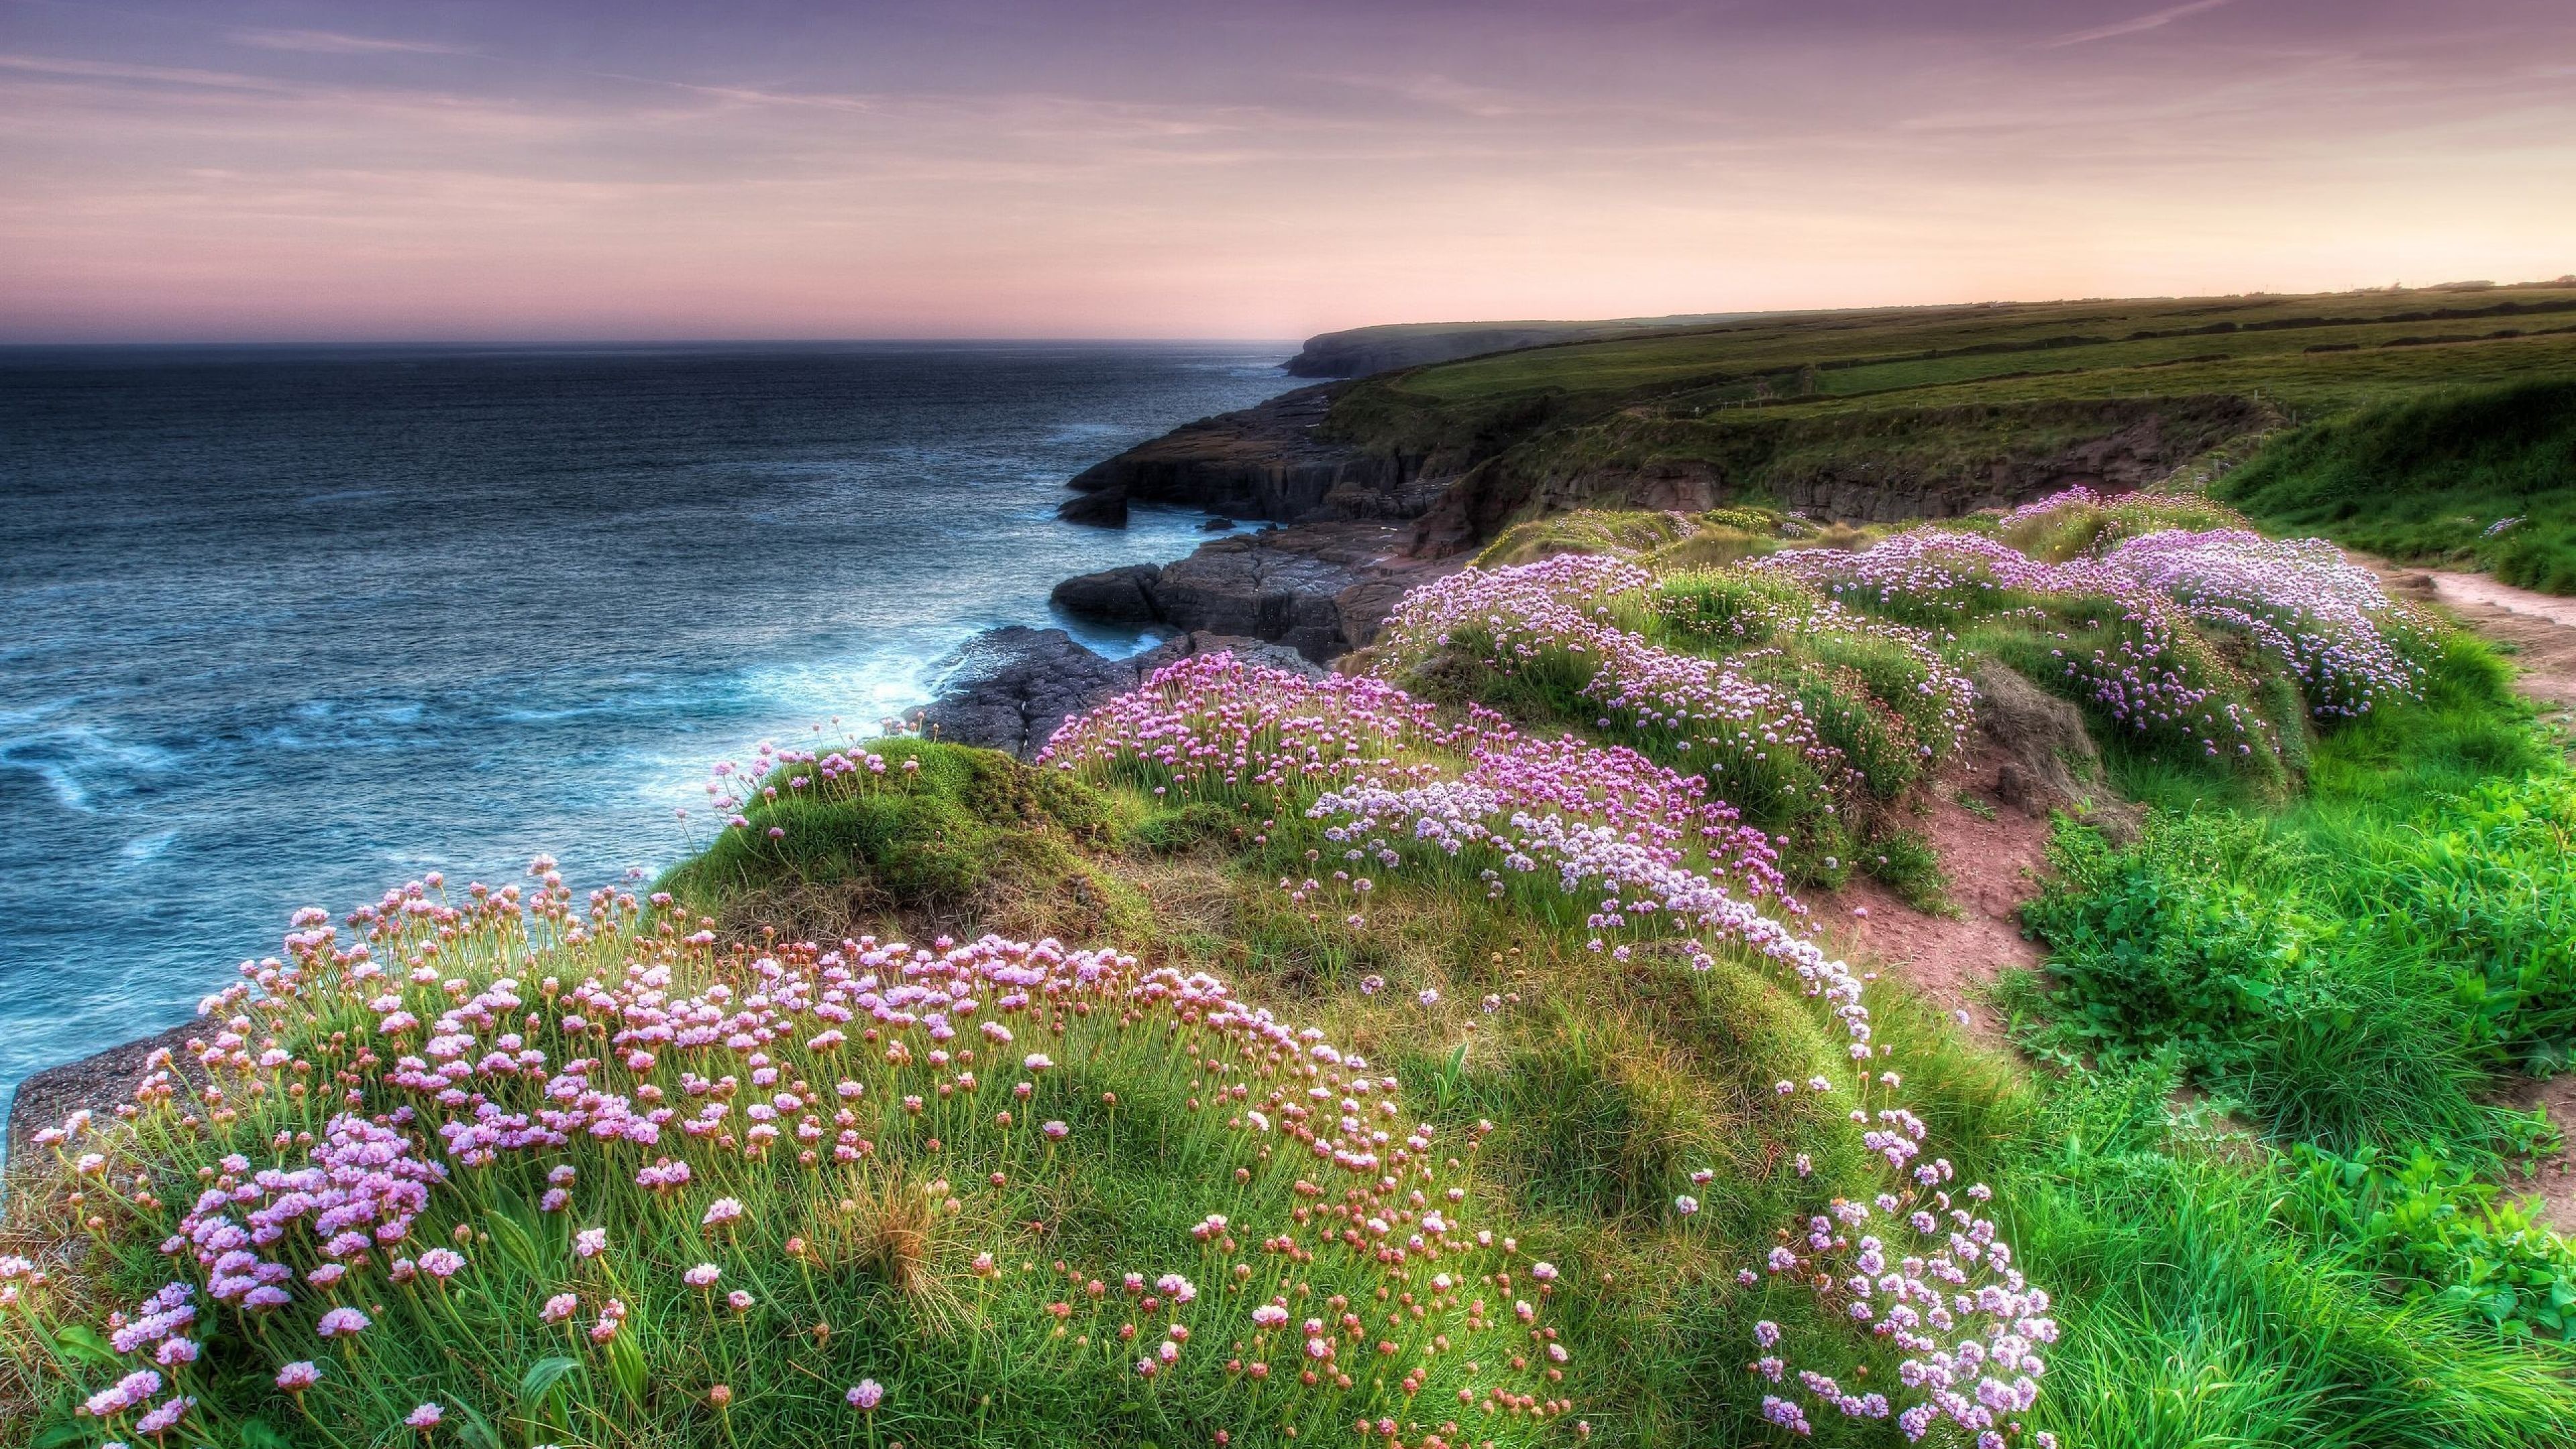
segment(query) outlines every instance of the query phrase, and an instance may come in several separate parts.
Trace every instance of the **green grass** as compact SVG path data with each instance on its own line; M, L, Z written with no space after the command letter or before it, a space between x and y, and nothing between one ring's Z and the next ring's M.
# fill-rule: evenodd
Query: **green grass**
M1873 493L1888 498L1870 517L1966 511L2000 491L2015 501L2064 482L2116 475L2135 483L2244 449L2263 435L2454 390L2576 379L2576 288L2543 286L2317 296L2109 301L1764 316L1703 328L1527 349L1380 375L1347 386L1335 401L1330 427L1340 437L1373 450L1419 457L1463 477L1452 500L1482 538L1544 510L1624 507L1675 477L1704 477L1721 501L1785 501L1831 513ZM2425 483L2448 489L2461 464L2439 451L2420 460ZM2565 539L2535 528L2523 551L2556 560ZM2426 546L2450 549L2458 540L2434 532ZM2524 562L2518 572L2545 579L2550 569ZM2451 443L2436 430L2416 429L2418 440Z
M625 983L621 1031L714 984L765 1010L790 941L1007 933L1132 949L1148 965L1205 973L1402 1082L1392 1133L1436 1127L1426 1196L1513 1244L1468 1269L1477 1297L1526 1299L1569 1356L1560 1381L1523 1376L1590 1426L1479 1416L1453 1442L1679 1446L1789 1442L1761 1423L1752 1323L1831 1343L1846 1382L1886 1384L1898 1355L1832 1317L1804 1286L1735 1277L1825 1200L1881 1192L1887 1176L1847 1123L1860 1106L1839 1024L1776 965L1734 948L1694 973L1642 929L1633 959L1588 950L1593 905L1539 872L1489 887L1476 865L1423 848L1379 875L1360 926L1279 886L1332 868L1310 787L1163 793L1174 776L1134 762L1073 777L950 745L879 741L884 770L798 788L811 763L779 765L735 829L661 881L675 901L588 915L567 895L530 929L411 918L370 945L390 980L319 954L289 1006L261 1009L244 1047L278 1046L307 1069L243 1066L105 1136L105 1178L22 1177L0 1244L48 1267L38 1315L0 1306L0 1444L96 1444L75 1403L131 1366L74 1333L168 1278L158 1242L231 1151L268 1163L342 1107L394 1108L383 1068L421 1038L379 1031L373 994L393 990L425 1021L506 977L531 997L493 1019L639 1105L648 1085L684 1111L788 1088L847 1113L872 1150L856 1164L713 1151L672 1127L654 1148L580 1137L556 1153L459 1171L403 1251L453 1241L471 1262L452 1287L371 1285L372 1337L354 1354L310 1342L305 1314L207 1332L187 1445L399 1445L413 1402L450 1404L438 1444L1210 1445L1353 1443L1352 1418L1401 1415L1412 1447L1473 1376L1547 1341L1507 1314L1439 1310L1455 1352L1424 1356L1402 1282L1362 1252L1292 1266L1255 1250L1365 1184L1247 1139L1218 1091L1237 1080L1301 1094L1314 1063L1261 1055L1160 999L1103 996L1023 1033L978 1063L890 1057L887 1038L818 1043L812 1021L752 1047L667 1047L657 1068L564 1016L566 987ZM2114 783L2153 808L2146 835L2121 849L2068 826L2059 883L2031 917L2055 955L2010 998L2038 1064L1980 1047L1893 978L1867 988L1872 1020L1938 1153L1997 1190L1993 1214L2062 1325L2032 1428L2118 1449L2552 1449L2576 1440L2576 1254L2517 1214L2496 1174L2535 1140L2531 1123L2488 1105L2505 1076L2565 1066L2576 1037L2576 774L2512 695L2493 652L2455 637L2432 659L2425 699L2311 736L2295 698L2261 697L2299 736L2283 775L2216 768L2106 741ZM1937 907L1943 863L1902 822L1929 779L1889 743L1930 732L1920 659L1862 631L1813 629L1814 598L1693 555L1819 540L1775 513L1552 519L1511 536L1512 551L1612 550L1663 573L1621 616L1665 647L1727 655L1781 648L1777 674L1870 770L1868 845L1843 862ZM1328 1318L1349 1307L1431 1369L1425 1397L1376 1372L1320 1396L1237 1376L1251 1306L1275 1291ZM1201 1294L1181 1368L1139 1378L1118 1274L1186 1270ZM1563 659L1505 677L1444 675L1527 722L1611 741ZM629 1307L619 1347L532 1322L558 1287ZM656 1156L687 1156L700 1171L677 1208L634 1183ZM1893 1448L1893 1427L1816 1411L1816 1443ZM676 1275L712 1260L757 1306L730 1317ZM327 1385L299 1405L268 1385L278 1361L322 1360ZM500 1111L537 1109L545 1082L496 1074L472 1084ZM2126 514L2016 542L2050 554L2090 547ZM580 1165L571 1215L535 1210L556 1156ZM2032 639L1989 618L1945 646L1960 655ZM711 1235L696 1214L719 1191L750 1209L741 1229ZM891 1391L873 1418L837 1403L862 1375ZM609 1228L606 1263L571 1257L571 1227ZM754 1049L783 1075L755 1090L704 1080L751 1070ZM1209 1210L1228 1214L1235 1250L1191 1236ZM1069 1124L1065 1148L1029 1136L1041 1116ZM1545 1294L1525 1274L1542 1258L1561 1272ZM1055 1068L1014 1070L1042 1042Z
M2242 1144L2227 1145L2171 1120L2172 1071L2149 1062L2131 1070L2077 1077L2055 1090L2007 1181L2018 1208L2014 1226L2024 1265L2056 1287L2066 1318L2043 1417L2066 1444L2131 1449L2205 1449L2210 1446L2446 1449L2553 1445L2576 1433L2575 1355L2504 1340L2436 1304L2391 1298L2366 1253L2304 1233L2279 1206L2285 1184Z
M1815 368L1815 394L1829 397L1968 382L1998 374L2203 365L2198 359L2300 358L2327 377L2356 360L2344 351L2412 352L2401 339L2481 339L2508 330L2541 337L2576 322L2576 288L2515 288L2476 293L2429 291L2296 297L2013 304L1758 317L1701 329L1536 348L1436 365L1369 382L1393 395L1452 403L1539 394L1624 397L1770 380L1776 397L1795 397L1800 370Z
M2489 568L2503 581L2556 593L2576 593L2576 380L2544 380L2454 391L2369 408L2285 435L2219 485L2219 494L2276 527L2317 532L2395 559Z

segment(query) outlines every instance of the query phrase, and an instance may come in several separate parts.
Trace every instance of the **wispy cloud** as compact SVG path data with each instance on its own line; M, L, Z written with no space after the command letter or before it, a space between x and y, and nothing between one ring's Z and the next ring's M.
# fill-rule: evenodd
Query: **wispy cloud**
M260 29L233 32L230 38L238 44L269 50L345 55L408 53L412 54L467 55L476 53L471 48L433 42L369 36L333 31L305 29Z
M8 53L0 53L0 70L94 80L127 81L259 91L282 91L290 88L259 77L193 68L171 67Z
M2058 48L2130 35L2160 28L2176 21L2229 4L2232 0L2189 0L2183 3L2110 24L2054 37L2042 43L2042 48Z

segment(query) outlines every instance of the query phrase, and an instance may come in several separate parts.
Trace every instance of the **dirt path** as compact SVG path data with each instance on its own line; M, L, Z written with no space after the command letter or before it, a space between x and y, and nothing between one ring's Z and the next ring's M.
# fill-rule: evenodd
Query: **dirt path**
M2000 1046L2005 1027L1986 999L1988 986L2007 968L2039 966L2045 952L2020 932L2018 908L2038 893L2050 825L2002 802L1995 790L2002 757L1990 751L1943 778L1933 793L1928 814L1912 822L1932 843L1951 881L1947 894L1956 914L1928 914L1912 909L1877 882L1857 877L1842 890L1807 897L1831 948L1864 970L1880 968L1901 976L1946 1011L1968 1013L1966 1025L1978 1039Z
M2483 575L2397 566L2355 553L2352 558L2379 573L2394 594L2417 601L2438 603L2480 634L2508 647L2521 672L2516 688L2542 705L2545 715L2564 715L2576 710L2576 598L2545 595L2507 585Z
M1988 989L2003 970L2041 965L2045 951L2020 933L2018 910L2038 893L2044 869L2049 826L2002 802L1995 787L2000 757L1990 752L1940 782L1927 815L1913 823L1929 837L1950 876L1954 915L1914 911L1877 883L1858 878L1842 890L1808 897L1830 947L1865 970L1880 969L1905 979L1945 1010L1966 1013L1970 1032L1988 1044L2002 1045L2004 1025L1987 1001ZM2398 566L2355 554L2401 597L2439 605L2481 635L2508 647L2518 671L2516 688L2541 706L2544 717L2576 721L2576 601L2515 588L2485 576ZM2501 1099L2518 1110L2544 1110L2561 1133L2562 1149L2538 1163L2535 1177L2508 1184L2515 1195L2536 1194L2539 1215L2561 1233L2576 1236L2576 1073L2548 1081L2518 1081Z

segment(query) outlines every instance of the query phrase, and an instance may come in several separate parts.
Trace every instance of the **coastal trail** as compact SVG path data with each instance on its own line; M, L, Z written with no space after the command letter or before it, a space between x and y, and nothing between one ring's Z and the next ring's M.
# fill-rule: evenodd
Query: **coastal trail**
M2540 705L2544 717L2562 717L2576 711L2576 598L2547 595L2509 585L2483 574L2415 568L2348 551L2346 555L2380 575L2394 594L2422 602L2438 603L2480 635L2507 646L2518 669L2516 689Z

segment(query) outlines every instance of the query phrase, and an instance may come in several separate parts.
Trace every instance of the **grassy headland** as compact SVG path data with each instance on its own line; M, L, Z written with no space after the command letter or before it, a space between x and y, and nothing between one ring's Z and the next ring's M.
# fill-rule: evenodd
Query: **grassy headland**
M2219 484L2220 494L2280 527L2321 532L2397 560L2483 567L2510 584L2561 594L2576 593L2576 380L2562 376L2472 388L2445 388L2331 417L2285 435Z
M1473 570L1414 593L1355 675L1320 684L1203 655L1070 726L1041 764L911 739L772 753L719 774L726 823L652 892L577 894L546 864L501 890L423 880L335 923L318 913L212 1010L195 1069L156 1076L128 1112L49 1141L0 1243L0 1416L32 1443L331 1444L1519 1444L1932 1444L2549 1446L2576 1437L2576 1253L2503 1202L2538 1128L2488 1104L2506 1081L2565 1061L2576 1001L2563 901L2576 783L2491 656L2314 547L2261 540L2204 498L2076 496L1936 527L1823 529L1769 509L1558 516L1520 524ZM2060 822L2061 875L2030 917L2055 954L2046 974L2004 986L2023 1052L1974 1042L1884 966L1835 960L1790 898L1874 872L1937 906L1917 809L1979 739L1965 680L2000 663L2073 709L2149 819L2134 841Z
M1381 374L1347 385L1333 403L1330 433L1366 451L1428 460L1427 471L1460 478L1427 524L1447 542L1481 542L1515 521L1571 508L1769 503L1826 516L1937 516L2019 501L2072 484L2139 486L2181 470L2213 476L2261 452L2263 492L2241 495L2262 518L2433 557L2487 557L2541 587L2576 574L2556 519L2567 491L2565 405L2546 385L2576 382L2576 287L2552 284L2286 297L2097 301L1762 316L1630 337L1542 346ZM2519 513L2525 538L2488 548L2458 534Z

